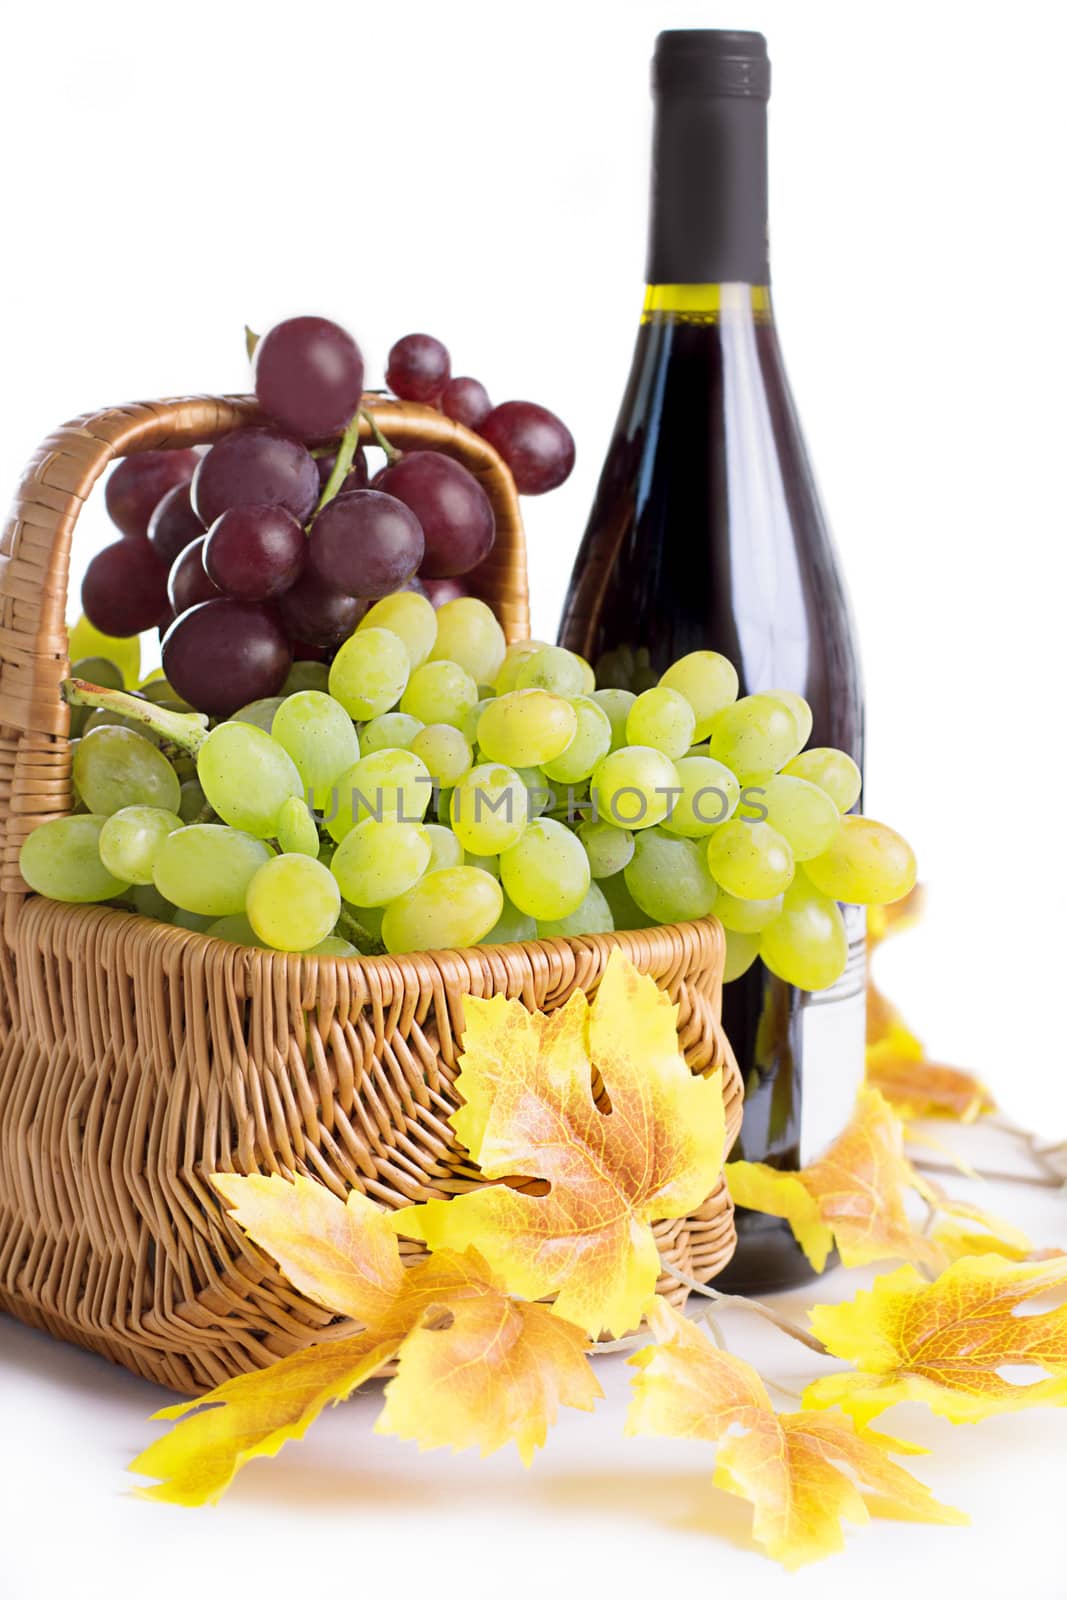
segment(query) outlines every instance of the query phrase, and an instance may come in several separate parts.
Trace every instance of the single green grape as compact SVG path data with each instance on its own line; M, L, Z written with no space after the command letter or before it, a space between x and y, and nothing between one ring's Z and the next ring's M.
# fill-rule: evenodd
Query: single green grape
M586 851L590 866L591 874L594 879L603 879L622 872L634 855L634 835L629 831L599 820L585 820L578 826L577 835Z
M220 723L203 741L197 756L197 775L208 802L219 817L232 827L261 838L274 837L278 813L286 799L303 796L304 790L299 771L285 749L260 727L232 721Z
M356 946L345 939L332 934L311 948L303 954L327 957L342 958L358 957L360 953Z
M495 697L490 695L479 699L475 704L466 714L460 726L460 730L473 748L477 746L478 725L483 711L493 703Z
M833 844L825 852L805 863L805 872L814 885L833 900L866 905L888 904L900 899L914 887L917 871L915 856L908 842L896 831L872 819L857 815L842 816L839 832Z
M706 739L717 714L737 699L739 682L736 669L726 657L714 651L696 651L681 657L663 673L659 681L661 686L675 690L685 698L693 709L695 720L695 742Z
M573 937L592 934L604 934L614 931L615 924L611 909L602 888L595 882L591 882L584 899L577 909L562 919L537 921L537 936L541 938L560 937Z
M310 949L331 933L341 909L341 895L334 875L318 861L301 854L285 854L272 859L258 869L248 884L245 909L248 920L257 936L273 949L295 952Z
M795 691L781 690L769 690L768 693L791 710L796 720L801 746L805 745L811 734L813 726L813 714L810 706L804 697Z
M114 663L121 673L125 686L130 689L140 681L140 638L136 635L118 638L106 635L95 628L83 614L70 630L68 640L68 655L71 660L80 661L86 658L104 658Z
M730 894L720 886L714 908L715 914L729 931L741 933L757 933L769 925L779 914L782 908L782 893L765 899L741 899Z
M521 911L504 894L502 911L495 925L482 939L482 943L495 945L528 942L535 940L538 936L537 924L533 918Z
M175 907L160 894L153 884L146 885L135 885L131 887L130 898L136 911L142 916L165 923L171 922L175 913Z
M297 853L319 858L321 842L314 815L309 809L306 799L291 797L282 804L277 816L274 835L283 853Z
M153 875L155 886L166 899L183 911L212 920L243 911L249 882L258 869L272 859L272 852L262 840L242 831L216 824L199 824L184 827L170 834L163 840L156 858Z
M330 834L338 843L355 824L370 816L380 821L389 815L402 822L422 822L433 795L433 781L424 763L412 751L400 749L383 749L364 756L339 777L331 789L330 802L322 816Z
M459 728L448 723L436 723L423 726L411 741L410 750L423 761L435 782L442 786L452 786L471 769L473 762L473 749Z
M676 690L662 685L646 690L637 697L628 714L626 732L627 744L647 746L658 749L673 760L685 756L693 742L696 724L695 714L689 702Z
M626 931L647 928L653 921L635 902L625 881L625 873L621 871L615 875L599 880L599 886L608 904L616 931Z
M540 768L521 766L514 769L526 788L528 797L528 816L531 820L539 816L552 807L556 800L556 790Z
M72 903L89 903L107 900L127 890L128 881L117 878L102 861L99 850L100 835L108 818L100 815L82 814L51 819L36 826L20 848L19 871L31 889L52 899Z
M180 800L180 782L172 766L155 746L130 729L105 725L85 734L78 743L73 758L73 777L78 793L91 814L107 816L129 805L146 805L176 813Z
M776 772L799 752L802 741L794 711L772 694L752 694L732 703L718 713L713 722L709 744L711 756L727 765L744 784L758 782Z
M545 641L530 639L513 642L507 647L504 659L493 685L497 696L513 691L516 687L517 674L526 660L548 647Z
M451 661L431 660L414 669L400 703L402 711L417 718L425 724L447 723L461 729L468 714L479 699L477 683L462 667Z
M500 874L500 862L498 854L489 854L481 855L465 851L463 864L474 867L486 872L499 880Z
M180 908L172 908L171 922L173 926L197 932L206 932L214 920L210 915L203 915Z
M814 784L830 796L841 814L850 811L859 798L862 786L862 775L855 761L845 753L831 747L816 747L803 751L784 766L782 774L803 779Z
M740 899L768 899L784 891L792 881L794 873L792 853L786 840L765 822L752 823L731 819L712 832L707 844L707 863L717 883L729 893Z
M279 692L284 697L307 690L312 690L323 693L328 692L329 668L325 662L306 660L295 660Z
M257 699L240 708L229 720L253 726L267 733L271 733L275 717L284 700L282 696Z
M623 688L602 688L594 691L589 697L595 701L608 717L612 732L609 751L614 751L628 745L627 728L629 713L637 697L633 692Z
M515 677L515 688L520 689L541 689L558 696L568 699L584 694L587 685L586 664L576 654L559 646L546 645L530 655L521 663Z
M419 719L398 711L385 713L365 723L358 734L361 755L368 755L383 749L410 749L414 737L424 726Z
M723 977L723 982L731 982L743 975L754 963L760 953L760 935L756 933L726 929L726 950Z
M437 615L427 598L412 591L399 591L377 601L367 612L358 626L357 631L384 628L399 637L404 644L411 671L428 659L436 641L438 628Z
M100 656L90 656L72 663L71 675L103 688L113 688L121 690L124 686L123 674L114 661ZM90 707L74 705L70 709L70 726L69 735L71 739L79 738L84 731L92 711Z
M805 861L821 854L831 847L841 828L841 816L831 797L815 784L792 775L780 774L770 778L765 785L761 803L766 810L766 821L782 835L790 845L795 861Z
M345 835L333 856L331 869L345 900L363 907L385 905L412 887L429 868L432 852L431 841L426 828L420 824L402 823L389 820L376 821L372 818L359 824Z
M578 696L570 702L576 714L577 724L573 738L561 754L542 763L544 772L551 781L571 786L587 780L601 760L610 752L612 735L611 723L604 709L588 696Z
M466 947L478 943L499 920L503 907L503 893L497 880L484 871L465 865L429 873L409 890L389 904L382 919L381 933L384 944L391 953Z
M430 859L426 869L427 873L444 868L463 865L466 858L462 845L451 829L436 823L423 824L423 830L430 843Z
M342 772L359 760L361 753L360 742L350 716L333 697L315 690L305 690L293 694L284 700L275 717L271 732L272 739L286 751L299 775L305 797L310 790L315 807L323 807L328 803L330 788Z
M401 700L409 680L410 664L407 646L397 634L383 627L361 627L340 646L330 667L329 691L354 721L365 721L389 711Z
M476 742L489 761L500 761L515 767L541 766L564 753L574 740L578 725L578 714L573 703L559 696L536 688L509 692L491 701L479 719Z
M192 778L180 784L180 798L177 811L183 822L191 823L197 820L208 803L202 787L197 779Z
M760 957L776 976L798 988L814 991L829 987L843 974L848 959L848 939L841 911L835 900L823 894L801 874L784 894L782 913L760 933Z
M626 884L636 904L658 923L693 920L708 915L716 903L717 887L707 863L705 846L700 842L669 834L660 829L654 828L638 833L633 858L624 870Z
M114 877L127 883L145 886L152 884L154 863L163 839L183 825L181 817L173 812L145 805L133 805L119 810L108 817L99 835L99 852L102 863Z
M642 746L625 746L606 755L592 774L591 793L599 819L629 830L643 829L661 823L676 799L679 787L678 776L672 761L659 750Z
M497 855L517 842L527 825L529 818L529 799L527 789L514 769L504 764L482 764L473 768L453 789L450 804L450 824L467 853L482 855Z
M214 920L204 931L207 935L235 945L253 948L268 948L257 935L243 912Z
M429 659L447 659L459 664L477 684L493 685L505 660L506 642L503 630L490 607L480 600L472 597L462 597L447 602L437 610L437 637Z
M530 823L516 843L500 852L501 883L509 898L518 909L539 920L556 920L568 916L580 906L589 889L591 877L588 859L581 843L562 823L541 817Z
M705 838L735 813L740 799L740 786L734 773L722 763L705 755L690 754L676 761L675 766L680 793L663 821L663 827L669 832L688 838Z

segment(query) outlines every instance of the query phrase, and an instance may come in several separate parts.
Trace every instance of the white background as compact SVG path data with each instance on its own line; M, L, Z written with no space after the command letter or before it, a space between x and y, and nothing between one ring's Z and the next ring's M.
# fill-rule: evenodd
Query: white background
M1064 820L1065 326L1063 15L1058 5L768 0L579 0L254 4L184 0L182 7L59 0L5 11L0 133L3 264L0 480L14 488L21 462L52 425L84 409L150 396L244 387L242 328L313 310L351 326L378 382L388 344L410 329L436 331L497 398L534 397L560 410L578 438L578 468L562 492L527 504L536 633L551 634L627 369L641 295L649 134L648 57L660 26L756 26L768 32L773 60L771 211L776 301L787 361L855 603L867 674L870 738L868 808L913 838L932 897L926 926L883 957L883 974L938 1056L980 1070L1016 1114L1053 1135L1067 1135L1063 1004L1067 846ZM306 1577L369 1589L357 1551L309 1528ZM400 1542L389 1587L407 1564L434 1560L430 1543ZM100 507L86 516L78 565L108 533ZM688 1573L701 1587L716 1580L712 1549ZM486 1573L468 1591L480 1599L499 1587ZM259 1537L257 1568L269 1572L270 1537Z

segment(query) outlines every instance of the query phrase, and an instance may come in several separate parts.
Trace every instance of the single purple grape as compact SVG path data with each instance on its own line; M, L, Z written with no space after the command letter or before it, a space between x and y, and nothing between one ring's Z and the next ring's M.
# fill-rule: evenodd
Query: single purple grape
M356 451L352 465L338 492L342 493L366 487L368 482L368 467L365 453L361 445ZM333 450L315 459L320 481L320 490L325 488L336 461L337 451Z
M133 536L117 540L97 553L89 563L82 582L81 597L83 613L95 627L110 637L130 637L152 627L167 610L167 568L147 540Z
M402 399L430 404L438 403L450 375L450 355L443 343L430 335L414 333L403 337L394 344L389 353L386 372L386 382L393 393Z
M352 337L336 323L320 317L302 316L278 323L257 344L254 367L255 394L263 410L283 429L301 439L319 440L342 432L359 409L363 386L364 366L361 352Z
M425 579L457 576L477 565L491 550L495 536L495 520L491 504L481 485L465 467L445 454L431 451L408 451L374 480L379 489L403 501L415 514L425 534L425 555L418 574Z
M237 430L220 438L203 457L192 481L192 502L205 529L211 526L223 512L237 505L281 505L303 525L307 521L319 497L319 476L315 461L304 445L267 428L257 427Z
M531 402L510 401L496 407L477 430L496 449L510 469L519 492L526 495L538 495L558 487L569 476L575 462L575 445L572 435L559 418L545 408Z
M289 638L311 645L327 648L338 645L350 636L369 607L368 600L349 596L324 584L309 565L295 585L280 596L277 602L277 611Z
M493 407L487 390L480 381L472 377L461 376L451 379L444 389L441 400L441 408L451 419L477 432Z
M124 536L145 536L152 514L164 495L174 487L191 479L200 461L200 454L194 449L169 450L154 450L126 457L111 472L105 488L105 505L111 519Z
M468 596L471 592L461 580L454 578L426 579L423 584L423 591L435 610L450 601Z
M416 573L423 558L425 547L423 532L417 517L406 504L391 496L370 488L337 495L314 517L309 536L310 566L322 582L348 595L376 599L392 593Z
M191 482L187 481L175 486L166 493L153 512L148 528L147 538L168 568L187 545L203 534L203 528L192 506L191 495Z
M252 601L269 599L281 594L295 583L305 564L308 541L299 522L280 506L243 506L230 508L212 525L203 548L203 566L210 580L231 597Z
M227 598L217 598L194 607L177 618L164 637L161 654L164 674L179 696L199 710L214 716L225 717L252 701L277 694L292 664L292 653L282 628L270 609Z
M221 591L207 574L203 559L207 536L202 534L181 551L172 565L168 576L166 596L175 615L178 616L195 606L220 597Z

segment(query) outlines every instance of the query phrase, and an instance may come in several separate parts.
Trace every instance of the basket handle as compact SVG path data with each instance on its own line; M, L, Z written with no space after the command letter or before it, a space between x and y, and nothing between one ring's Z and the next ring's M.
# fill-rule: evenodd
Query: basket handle
M0 890L18 894L26 892L16 864L20 845L37 822L70 810L69 710L60 696L60 684L69 671L65 619L71 544L77 518L95 482L115 459L148 450L206 444L237 428L268 421L249 396L205 396L148 402L92 413L68 423L44 440L26 467L0 541L0 879ZM369 394L363 402L389 440L401 448L430 447L455 457L481 482L494 508L497 532L494 549L479 569L478 590L494 605L509 641L529 635L529 616L525 548L517 495L511 475L491 445L435 409ZM360 439L374 442L367 421L362 422Z

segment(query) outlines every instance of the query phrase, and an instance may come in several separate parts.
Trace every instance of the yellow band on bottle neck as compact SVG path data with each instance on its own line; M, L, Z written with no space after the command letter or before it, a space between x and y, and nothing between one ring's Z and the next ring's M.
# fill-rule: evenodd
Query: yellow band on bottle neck
M769 320L771 313L770 291L768 286L742 283L706 284L649 284L646 289L642 317L643 322L666 319L702 323L715 323L723 317L738 313L757 320Z

